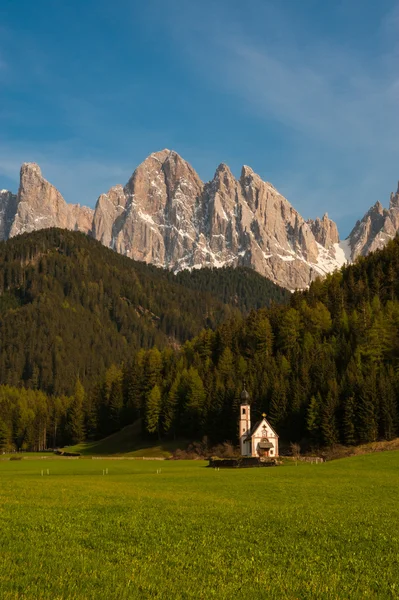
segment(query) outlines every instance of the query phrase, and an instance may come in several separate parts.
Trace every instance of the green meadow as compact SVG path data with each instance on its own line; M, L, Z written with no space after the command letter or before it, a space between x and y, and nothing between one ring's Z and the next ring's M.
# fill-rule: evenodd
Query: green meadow
M200 461L83 460L79 459L0 461L0 596L1 600L114 599L232 599L241 597L255 599L399 598L399 452L359 456L318 465L290 464L275 468L213 471Z

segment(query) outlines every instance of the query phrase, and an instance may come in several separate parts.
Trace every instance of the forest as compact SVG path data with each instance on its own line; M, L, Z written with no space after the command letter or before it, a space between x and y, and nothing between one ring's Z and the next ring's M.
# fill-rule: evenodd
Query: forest
M141 417L145 433L156 438L167 437L197 439L207 436L212 443L228 440L237 443L237 418L240 395L244 379L251 396L253 420L264 411L284 442L296 442L316 448L340 443L350 445L398 436L399 349L399 240L395 239L384 248L312 284L307 291L295 293L281 303L273 302L267 307L245 313L230 307L231 314L223 314L223 322L206 323L192 338L177 344L158 343L132 346L130 354L121 358L116 354L111 364L97 371L97 379L90 386L83 383L78 370L73 373L73 389L62 395L28 384L31 389L21 390L18 383L3 385L0 390L0 445L39 448L41 444L53 446L107 435ZM3 323L8 312L21 308L3 307L2 312L2 351L3 347ZM208 274L204 287L212 288L215 274ZM228 298L232 297L231 289L225 287Z
M249 269L222 269L219 278L208 269L201 273L192 273L196 283L189 285L191 273L176 276L164 270L123 257L82 233L56 229L48 229L18 236L0 244L0 383L14 386L23 386L56 395L72 393L78 376L85 388L90 389L111 364L127 361L141 348L179 346L205 328L214 329L228 318L237 318L259 305L268 306L272 302L289 302L289 293Z

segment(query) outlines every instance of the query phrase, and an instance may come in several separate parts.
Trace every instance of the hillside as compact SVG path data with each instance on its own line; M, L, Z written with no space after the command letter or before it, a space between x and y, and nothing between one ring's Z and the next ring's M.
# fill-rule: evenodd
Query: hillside
M0 447L36 448L81 442L86 438L94 440L112 435L141 418L144 431L153 444L176 439L200 440L206 435L211 445L228 440L237 443L237 419L240 397L244 378L252 400L251 414L254 421L264 412L279 434L281 443L299 442L303 450L340 444L351 446L395 438L399 432L399 238L391 242L385 248L313 284L307 292L292 294L289 305L273 305L237 318L239 311L223 304L225 317L231 311L231 317L215 328L204 330L182 345L166 346L166 338L157 320L141 317L153 335L161 336L164 347L136 350L124 341L126 353L117 367L118 355L110 343L129 333L129 312L119 331L104 300L95 312L86 310L90 300L96 307L96 297L77 296L77 290L97 289L101 276L111 291L120 293L121 273L113 262L105 263L100 274L91 263L94 254L71 244L80 234L61 235L58 251L47 251L43 242L41 258L21 269L21 252L8 256L4 277L26 276L30 280L30 268L40 276L31 277L32 285L9 287L3 298L2 326L12 323L15 340L8 332L2 349L24 349L38 355L49 375L64 376L60 388L73 388L71 397L54 397L30 390L0 387ZM137 271L134 262L110 252L115 261L127 261L129 277L135 277L133 290L128 286L122 297L133 298L143 289L152 303L144 306L154 312L160 286L163 300L176 291L163 271L153 270L154 278L146 280L147 267L141 264ZM92 334L83 320L59 321L64 312L71 317L102 312L108 330L116 333L110 341L97 319L103 345L95 354L90 349ZM184 302L192 303L198 316L202 295L178 284L178 289L185 290ZM82 370L78 376L86 375L85 391L76 379L76 366L95 362L92 379ZM62 354L71 374L67 379L65 364L57 361L63 348L65 338L77 355ZM56 293L63 281L62 270L72 266L79 278L67 276L68 286ZM106 252L99 244L84 237L86 243ZM27 382L33 389L39 382L32 377ZM2 358L3 378L7 373L7 362ZM55 269L62 272L55 279L50 275ZM33 294L37 296L26 304L21 303ZM67 330L61 338L60 321ZM113 285L110 268L118 278ZM61 232L53 231L44 235L57 236ZM91 285L78 285L85 278ZM115 363L106 369L106 359ZM39 355L35 339L40 340ZM35 337L29 328L35 326Z
M181 447L185 448L187 444L187 440L172 440L156 441L149 439L143 435L140 420L137 421L106 437L99 440L89 441L65 448L65 451L78 453L84 456L117 456L134 457L138 458L143 457L170 457L173 451Z
M182 282L164 270L120 256L84 234L56 229L49 229L18 236L0 244L0 382L12 385L26 385L56 394L73 392L77 374L87 387L100 378L110 363L126 361L140 348L176 346L198 334L205 327L214 328L229 318L240 318L240 306L255 307L260 303L268 306L271 298L284 300L288 293L269 283L255 286L252 306L247 295L240 301L240 278L225 271L218 287L216 271L212 276L212 294L205 284L196 290L196 284L184 285L190 278L189 273ZM230 279L229 293L234 294L234 302L226 303L225 278ZM248 273L248 279L260 277L255 273Z
M239 400L244 378L252 400L251 414L255 421L264 411L284 442L299 441L303 448L330 446L340 443L350 446L394 438L399 432L399 239L395 239L383 249L311 285L309 291L292 294L290 305L254 311L243 321L228 320L214 331L203 332L173 354L152 350L137 357L133 369L123 368L114 378L123 380L122 389L126 390L121 406L130 404L138 414L142 414L148 433L201 439L206 434L212 442L237 439L237 419ZM101 385L94 401L102 417L104 434L112 414L113 392L105 399L109 381Z
M284 288L278 286L252 269L240 267L224 267L213 269L204 267L190 271L186 270L180 272L175 275L169 273L169 280L178 282L186 288L210 293L224 303L238 307L243 314L249 313L253 309L268 307L273 302L280 304L288 303L291 294Z

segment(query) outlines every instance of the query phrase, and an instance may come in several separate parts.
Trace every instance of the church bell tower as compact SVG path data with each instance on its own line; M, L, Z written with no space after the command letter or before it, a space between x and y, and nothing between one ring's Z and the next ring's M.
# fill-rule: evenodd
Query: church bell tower
M250 406L250 397L248 393L244 383L244 388L241 395L240 412L239 428L240 450L242 456L251 456L252 454L251 441L245 441L250 433L251 429Z

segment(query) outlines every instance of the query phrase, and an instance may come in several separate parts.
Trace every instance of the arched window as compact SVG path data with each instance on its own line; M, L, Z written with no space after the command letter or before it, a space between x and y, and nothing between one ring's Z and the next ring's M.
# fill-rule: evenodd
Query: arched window
M246 414L246 410L244 407L242 410L242 414L245 415Z

